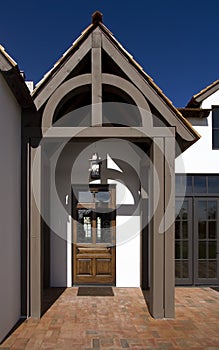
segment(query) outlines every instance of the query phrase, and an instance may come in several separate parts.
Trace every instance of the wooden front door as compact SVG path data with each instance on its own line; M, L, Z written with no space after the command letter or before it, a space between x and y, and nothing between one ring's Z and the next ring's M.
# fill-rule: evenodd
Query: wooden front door
M103 185L90 186L89 189L79 186L74 192L73 199L73 206L74 210L73 217L73 280L74 284L106 284L115 285L115 256L116 230L115 221L116 217L115 202L115 186Z

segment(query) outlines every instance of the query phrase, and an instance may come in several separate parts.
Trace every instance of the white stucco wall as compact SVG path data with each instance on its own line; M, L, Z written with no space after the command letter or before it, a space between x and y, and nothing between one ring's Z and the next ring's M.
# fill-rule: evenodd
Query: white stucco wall
M141 280L140 271L141 270L140 265L140 248L141 250L140 241L140 215L130 216L117 215L116 220L116 286L119 287L140 287ZM116 184L116 204L118 208L121 205L134 205L134 199L128 188L123 184L117 181L108 180L108 183L112 184ZM127 173L127 180L132 181L128 177L130 176Z
M0 134L1 145L0 152L0 234L0 279L1 283L0 292L0 341L3 339L19 319L20 315L20 191L21 183L20 179L21 143L21 111L19 106L3 78L0 73L0 125L1 123Z
M117 237L123 236L124 238L121 243L118 242L116 249L116 287L140 287L141 279L140 272L141 271L140 264L141 264L140 259L140 216L129 217L117 216Z
M192 125L197 132L202 136L197 142L184 152L181 156L176 159L175 165L176 173L196 173L194 174L203 173L219 173L219 150L212 150L212 114L211 111L207 119L198 119L200 120L190 118L189 120ZM201 108L206 109L211 109L213 105L219 105L219 90L213 94L203 101Z

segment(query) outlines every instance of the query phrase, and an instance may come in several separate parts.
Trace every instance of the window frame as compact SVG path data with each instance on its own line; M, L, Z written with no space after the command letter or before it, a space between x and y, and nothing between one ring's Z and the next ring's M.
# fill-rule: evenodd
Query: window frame
M210 187L209 182L209 178L215 177L218 178L218 182L219 180L219 174L217 173L213 173L209 174L203 173L197 174L191 173L193 174L187 173L186 174L180 173L176 173L175 175L176 179L176 188L175 195L176 197L184 195L184 196L209 197L219 197L219 190L213 192L209 191ZM195 189L195 179L193 178L197 178L199 177L205 177L206 185L206 191L204 192L196 192ZM177 185L179 185L181 181L182 176L183 177L185 177L185 180L183 181L187 182L187 180L188 176L191 180L191 187L189 191L187 188L186 186L185 193L181 192L180 191L180 186L179 186L179 190L177 190ZM177 180L178 180L179 180L178 183Z
M215 131L218 131L219 133L219 126L215 127L214 124L214 111L217 110L218 110L218 114L219 112L219 105L212 105L212 150L219 150L219 143L216 147L215 142L215 136L214 138Z

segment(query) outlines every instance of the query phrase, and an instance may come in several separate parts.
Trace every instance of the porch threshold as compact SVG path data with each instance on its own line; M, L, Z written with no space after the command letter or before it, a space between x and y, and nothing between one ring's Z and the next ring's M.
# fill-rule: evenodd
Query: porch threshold
M78 290L77 296L110 296L114 296L114 293L112 287L104 286L106 287L96 286L89 286L91 287L85 286L81 286L83 287L79 287Z

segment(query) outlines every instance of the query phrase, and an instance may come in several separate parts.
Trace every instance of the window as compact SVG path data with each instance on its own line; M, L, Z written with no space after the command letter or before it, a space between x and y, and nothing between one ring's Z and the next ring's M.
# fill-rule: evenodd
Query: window
M183 195L192 196L201 196L199 195L206 196L210 195L213 196L219 196L219 175L215 174L211 174L205 175L207 174L193 175L192 174L188 175L176 174L175 180L176 179L175 185L176 183L176 195L179 196L185 196Z
M197 193L205 193L207 192L207 188L206 183L207 177L205 176L194 176L194 192Z
M219 149L219 106L216 106L212 108L212 149Z

